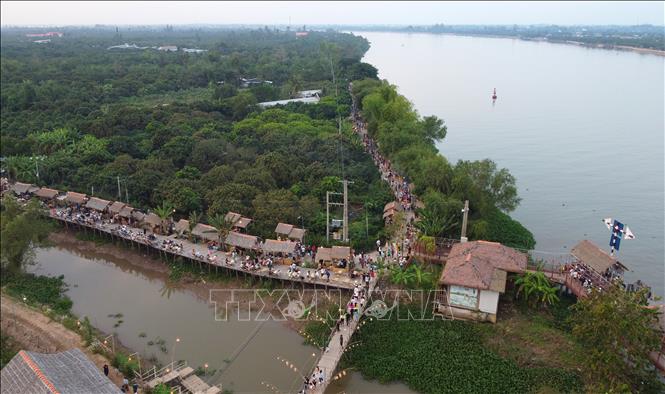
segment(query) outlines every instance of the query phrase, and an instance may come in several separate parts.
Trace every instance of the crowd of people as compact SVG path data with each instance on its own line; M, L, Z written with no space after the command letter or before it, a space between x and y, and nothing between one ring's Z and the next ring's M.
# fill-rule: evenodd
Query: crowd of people
M606 278L597 273L585 264L579 263L564 265L564 271L572 278L578 280L587 293L591 293L593 289L596 289L602 291L606 284L608 283Z

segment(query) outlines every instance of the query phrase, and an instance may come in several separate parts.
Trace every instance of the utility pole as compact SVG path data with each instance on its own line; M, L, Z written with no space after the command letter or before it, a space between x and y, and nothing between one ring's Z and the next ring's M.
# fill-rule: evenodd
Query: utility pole
M328 243L329 241L330 227L330 211L329 209L330 205L330 201L329 197L330 193L328 190L326 193L326 239Z
M118 200L121 200L121 192L120 179L118 175L117 178L118 194Z
M347 180L343 180L343 202L344 206L343 211L344 211L343 216L344 214L343 223L343 238L344 242L348 242L348 182Z
M464 243L468 241L468 239L466 236L467 226L469 207L469 201L465 199L464 209L462 210L463 214L463 220L461 234L460 242Z
M94 186L91 186L91 196L94 196Z
M127 181L125 181L125 185L126 197L126 201L127 205L129 203L128 194Z

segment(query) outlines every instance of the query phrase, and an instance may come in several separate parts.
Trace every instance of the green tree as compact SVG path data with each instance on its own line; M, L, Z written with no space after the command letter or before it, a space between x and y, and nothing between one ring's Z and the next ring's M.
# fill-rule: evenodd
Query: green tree
M659 347L663 333L658 324L658 311L647 307L644 303L648 289L642 289L636 292L627 292L618 284L602 291L593 291L588 297L582 298L574 305L571 320L573 334L583 345L589 358L589 372L593 374L600 386L597 392L636 392L651 393L662 392L665 387L658 379L658 373L649 360L648 354Z
M560 300L557 295L557 289L550 282L542 271L536 272L526 272L516 278L515 283L518 288L516 295L518 298L521 294L527 302L532 301L534 304L539 302L543 305L551 305L556 303Z
M210 225L216 228L216 231L220 245L223 245L226 238L232 227L232 223L226 220L225 215L221 214L217 214L210 218L209 221Z
M160 222L160 227L163 234L166 234L166 225L172 216L175 211L174 205L165 200L163 201L161 206L156 207L154 210L155 214L160 217L161 221Z
M45 243L51 227L43 218L40 206L36 200L32 200L25 208L21 208L15 198L8 194L2 200L2 206L0 226L1 230L0 243L0 259L2 269L18 272L22 270L34 260L34 248Z

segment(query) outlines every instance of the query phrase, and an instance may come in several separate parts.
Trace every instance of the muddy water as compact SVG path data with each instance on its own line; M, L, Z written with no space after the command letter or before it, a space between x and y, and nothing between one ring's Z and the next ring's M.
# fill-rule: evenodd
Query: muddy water
M303 339L292 329L280 322L270 321L262 323L251 321L237 321L230 312L228 321L215 321L214 309L207 301L207 291L196 286L178 287L167 286L167 275L164 264L144 255L107 245L100 246L76 240L69 236L57 235L57 246L37 250L36 263L30 270L37 274L53 276L63 275L70 286L68 294L74 303L73 312L80 316L87 316L94 326L107 333L114 333L124 345L138 352L145 358L155 357L164 364L174 359L184 359L193 367L209 365L210 376L206 380L238 393L267 392L263 382L273 385L281 392L298 392L301 376L276 360L280 357L291 361L300 370L309 370L315 361L313 355L318 349L303 344ZM351 374L330 387L329 393L346 392L368 393L397 392L411 392L407 387L399 384L387 386L365 380L358 374ZM148 345L149 341L157 342L161 339L165 341L164 346ZM231 363L227 363L237 352L237 356ZM121 313L122 317L111 316Z
M301 337L282 323L271 321L265 322L254 337L250 339L259 322L233 320L233 314L229 314L229 321L215 321L213 308L190 290L165 288L166 274L136 267L123 259L114 259L105 254L101 256L93 251L80 251L62 244L58 247L39 249L36 258L38 265L31 269L37 274L63 275L70 286L68 293L74 303L73 312L80 316L88 316L94 326L108 333L114 332L124 345L139 352L145 357L155 356L161 363L168 363L174 358L187 360L190 366L197 367L208 363L210 371L223 368L235 352L246 343L246 346L221 376L215 375L213 383L220 383L237 393L265 391L262 381L278 387L282 391L293 391L301 379L298 375L278 362L278 356L289 360L301 368L313 364L313 347L305 346ZM148 346L148 341L157 342L159 338L165 340L166 353L157 345ZM121 312L122 318L108 317ZM114 328L119 319L124 321ZM140 337L139 333L145 333L146 337Z

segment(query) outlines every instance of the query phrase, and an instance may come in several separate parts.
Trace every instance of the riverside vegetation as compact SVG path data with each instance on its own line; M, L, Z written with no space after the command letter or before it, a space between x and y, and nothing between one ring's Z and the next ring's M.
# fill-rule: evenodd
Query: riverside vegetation
M356 249L369 249L376 238L385 237L381 208L393 197L346 121L336 122L348 115L352 99L345 88L348 81L383 155L416 186L415 192L425 203L419 230L428 237L453 237L459 234L461 202L467 198L472 206L468 235L530 250L536 244L530 232L507 214L519 204L514 178L490 160L450 163L435 150L434 141L443 139L448 131L440 118L419 116L393 85L377 79L377 69L360 61L369 44L364 38L333 32L312 32L302 40L290 32L268 30L183 29L115 31L107 29L73 28L47 45L38 45L25 38L23 29L3 29L2 39L0 108L3 167L13 179L77 191L95 190L96 195L114 200L118 195L117 184L135 207L174 207L176 216L208 221L230 209L256 219L249 231L267 238L278 220L306 227L309 243L324 244L325 215L324 200L326 190L339 190L342 177L352 179L350 236ZM658 392L652 371L643 372L645 352L659 337L650 327L654 316L619 291L586 299L573 309L551 297L553 305L504 303L512 307L496 326L441 321L423 322L369 321L357 335L362 344L348 351L342 366L360 369L366 376L384 381L401 380L421 392L501 392L630 390L644 392ZM23 267L30 262L33 248L45 240L48 230L36 215L36 203L19 212L16 202L7 197L2 204L2 278L6 291L65 313L71 306L62 295L62 278L47 280L23 275ZM289 97L304 88L323 88L324 96L320 103L261 110L255 102ZM431 270L422 267L392 272L395 281L408 287L432 287ZM166 53L153 50L106 50L127 41L146 47L169 44L207 49L205 54ZM314 344L328 337L330 321L304 328ZM627 317L644 323L629 331L607 329L603 322L633 323ZM239 77L257 77L274 82L245 89L240 86ZM589 360L597 366L603 359L612 361L609 367L593 370L584 363ZM121 369L132 368L121 358L114 361ZM174 270L173 280L191 274ZM74 324L76 320L68 315L62 324ZM331 68L335 73L339 87L333 86ZM629 359L615 356L627 350Z

